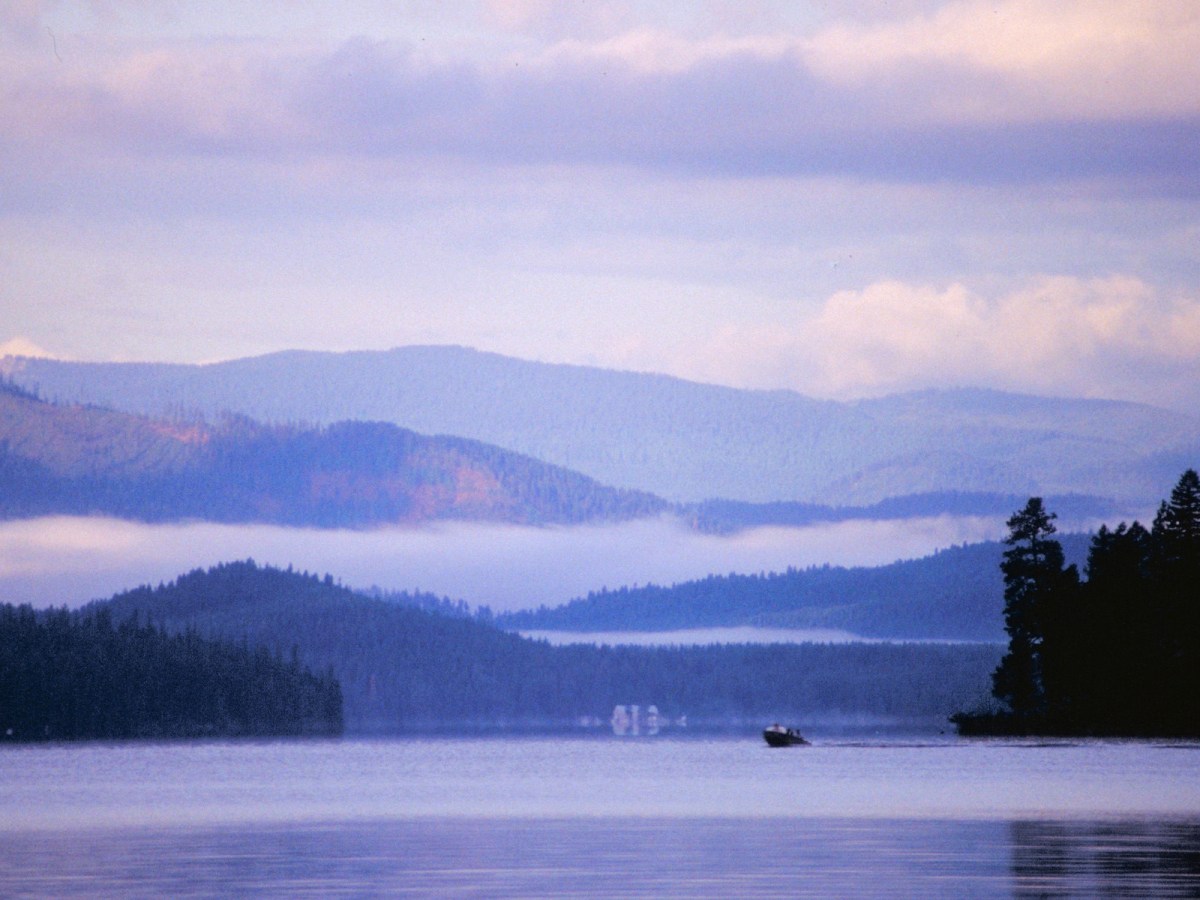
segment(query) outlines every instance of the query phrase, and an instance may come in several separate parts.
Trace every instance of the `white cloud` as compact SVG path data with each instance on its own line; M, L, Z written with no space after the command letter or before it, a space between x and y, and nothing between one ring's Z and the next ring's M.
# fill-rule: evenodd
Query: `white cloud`
M836 24L805 42L805 61L826 79L846 85L887 84L896 95L917 91L906 104L909 111L925 105L944 114L969 112L988 121L1004 118L1034 119L1052 115L1084 116L1193 114L1200 111L1200 93L1193 88L1200 76L1200 6L1188 0L1148 0L1132 3L1116 0L1004 0L970 0L947 4L933 14L882 24Z
M846 398L928 387L975 385L1051 394L1134 399L1163 403L1165 397L1194 398L1200 381L1200 297L1165 294L1136 278L1120 276L1090 279L1059 276L1039 278L1020 289L989 297L957 282L941 287L888 280L831 295L816 314L795 320L786 328L729 326L715 335L691 364L691 376L716 381L785 385L818 396Z
M417 342L461 343L541 359L612 364L747 386L847 393L1000 378L1003 386L1166 398L1195 392L1196 136L1200 115L1200 4L1182 2L857 0L836 4L647 4L480 0L465 6L418 2L400 25L382 2L300 4L211 4L169 7L125 0L99 5L24 2L0 14L32 40L0 61L0 305L11 333L77 357L185 360L226 358L294 346L342 350ZM982 283L1061 272L1134 274L1135 280L1042 279L1005 294Z
M61 62L49 53L8 66L0 106L12 134L34 142L101 144L131 152L205 155L233 151L318 156L324 153L464 154L496 159L576 161L581 158L642 165L680 159L760 173L779 167L891 172L903 156L911 165L955 169L921 128L1098 120L1189 117L1200 111L1200 5L1166 1L1132 4L1103 0L972 2L949 3L935 13L878 24L836 23L813 34L787 26L752 34L725 34L717 24L698 34L650 16L619 15L623 30L513 49L498 39L495 58L446 58L409 42L361 39L324 46L257 39L71 41ZM1050 132L1042 141L1077 165L1115 153L1110 146L1085 155L1076 145L1095 136ZM1015 151L976 146L967 140L955 153L985 168ZM542 3L497 4L517 21L547 15ZM1021 156L1015 164L1037 168L1037 159ZM1161 164L1172 155L1151 147Z

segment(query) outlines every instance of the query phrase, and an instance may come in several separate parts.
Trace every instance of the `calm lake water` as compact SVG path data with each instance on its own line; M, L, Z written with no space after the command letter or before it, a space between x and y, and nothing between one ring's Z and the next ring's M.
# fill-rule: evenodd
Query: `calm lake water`
M543 737L20 746L0 746L0 896L320 896L627 897L878 896L1198 896L1200 888L1200 744L1167 742L1059 742L817 738L813 747L770 750L752 732L742 737Z

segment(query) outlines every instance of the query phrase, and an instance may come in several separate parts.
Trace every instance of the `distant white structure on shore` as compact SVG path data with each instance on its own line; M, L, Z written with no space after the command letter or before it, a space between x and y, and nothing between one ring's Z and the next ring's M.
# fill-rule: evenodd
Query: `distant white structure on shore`
M640 705L618 705L614 707L611 721L613 733L618 736L657 735L661 728L670 724L660 713L656 705L650 705L645 709L644 718ZM686 724L686 719L682 718L676 723L682 726Z

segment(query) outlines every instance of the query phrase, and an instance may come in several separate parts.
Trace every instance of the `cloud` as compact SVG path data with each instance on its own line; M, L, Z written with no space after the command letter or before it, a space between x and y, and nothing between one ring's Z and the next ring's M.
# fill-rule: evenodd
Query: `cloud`
M797 56L802 47L800 39L786 34L727 36L711 36L697 39L659 30L637 29L597 41L569 40L560 41L549 48L533 63L545 67L586 66L591 69L597 63L624 68L643 75L678 75L694 69L739 59L754 59L772 63Z
M1039 393L1160 400L1165 394L1194 398L1200 379L1200 297L1166 294L1135 278L1122 276L1088 279L1060 276L1036 279L1020 289L990 297L955 282L943 287L887 281L833 294L816 314L795 322L791 330L727 328L711 342L710 364L719 369L725 356L760 366L766 383L789 383L796 389L820 396L849 397L947 385L984 385Z
M1194 181L1200 164L1190 151L1200 136L1200 10L1175 4L1127 5L1087 0L1059 5L1013 0L1003 4L952 3L935 14L882 24L835 24L815 34L777 31L754 35L692 34L638 27L597 38L571 38L486 58L438 56L405 43L356 39L331 47L227 40L87 43L64 58L8 69L0 97L10 154L58 148L53 156L68 161L81 152L188 159L253 158L260 161L392 158L413 161L454 158L494 165L597 164L733 176L829 174L887 180L1035 181L1039 179L1136 176ZM535 2L502 5L518 20L544 13Z
M749 386L845 392L1002 377L1006 386L1169 396L1196 374L1186 359L1197 275L1195 202L1200 190L1199 6L1186 2L852 0L836 4L638 4L485 0L462 6L419 2L401 22L376 4L203 4L66 4L25 0L0 12L25 37L0 52L0 299L11 333L77 357L187 360L225 358L296 346L347 349L419 342L458 343L547 360L621 365ZM1123 301L1117 279L1082 277L1117 272L1134 279ZM1047 330L1021 336L1017 311Z
M653 582L664 584L703 577L711 573L772 571L819 564L876 565L925 555L952 544L999 537L1003 530L1000 521L951 517L897 522L853 522L799 529L764 528L729 537L696 534L669 520L637 522L619 526L545 529L465 524L422 529L392 528L357 532L207 524L149 525L108 519L59 517L0 523L0 594L6 602L71 606L141 585L167 581L194 568L250 557L261 563L331 574L349 586L425 591L503 610L558 604L600 588Z
M886 81L910 96L908 111L924 106L932 116L963 116L990 121L1043 119L1049 116L1077 118L1124 116L1151 118L1200 113L1200 96L1191 87L1200 75L1200 8L1186 0L1151 0L1134 4L1111 0L1066 0L1051 4L1038 0L972 1L947 4L931 14L885 24L836 24L805 42L805 59L817 73L836 84L863 86Z

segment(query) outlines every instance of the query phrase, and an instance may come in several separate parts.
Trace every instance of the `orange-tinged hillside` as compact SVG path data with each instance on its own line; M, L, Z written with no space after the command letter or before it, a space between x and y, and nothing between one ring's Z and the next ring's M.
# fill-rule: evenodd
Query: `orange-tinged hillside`
M661 513L667 504L651 495L607 487L579 474L482 443L446 436L428 437L387 423L343 422L319 428L269 425L229 415L215 423L166 421L90 406L48 403L11 386L0 386L0 515L7 518L54 514L103 514L155 521L182 519L350 527L449 519L539 524L622 520Z

